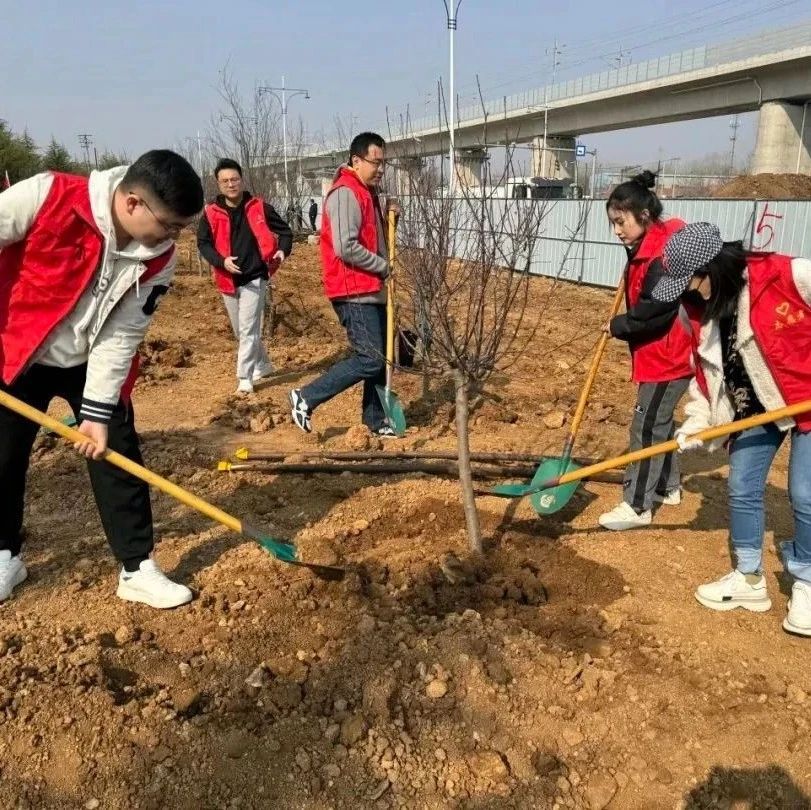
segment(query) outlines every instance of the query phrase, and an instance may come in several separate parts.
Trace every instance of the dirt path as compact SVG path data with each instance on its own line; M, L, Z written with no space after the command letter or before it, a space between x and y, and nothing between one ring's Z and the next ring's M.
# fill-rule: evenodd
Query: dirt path
M290 425L285 404L287 390L342 353L342 333L321 296L315 251L301 246L280 275L277 294L281 324L271 353L281 373L246 401L233 398L234 346L220 302L208 280L184 273L162 307L149 338L146 377L135 392L146 460L157 470L232 511L293 538L309 557L356 564L363 574L332 585L277 564L255 545L244 543L158 494L154 498L160 562L199 595L189 607L163 614L114 599L116 567L106 547L82 466L70 450L41 439L30 474L27 520L30 579L0 611L0 808L471 808L806 808L811 794L809 641L789 637L780 630L786 591L773 545L791 533L783 455L770 478L766 572L775 605L769 614L716 614L700 608L691 595L697 584L728 570L724 454L688 457L683 505L661 510L649 531L610 534L597 528L597 514L620 499L617 486L587 484L562 513L538 521L528 505L479 500L488 546L486 561L466 560L457 484L418 475L377 480L369 476L280 477L214 472L215 461L242 444L257 450L345 449L358 443L359 395L352 391L319 409L309 438ZM558 453L567 429L545 427L574 403L610 292L561 287L532 351L474 416L473 449ZM602 457L624 450L633 394L624 347L610 347L577 452ZM400 376L396 383L414 429L395 447L453 448L449 392L438 389L422 402L419 378ZM538 280L535 301L543 300L548 281Z

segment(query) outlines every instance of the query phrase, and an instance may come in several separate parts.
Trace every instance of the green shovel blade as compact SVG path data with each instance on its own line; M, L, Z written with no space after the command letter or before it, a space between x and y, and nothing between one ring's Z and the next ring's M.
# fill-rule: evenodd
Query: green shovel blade
M547 515L555 513L564 507L569 501L579 485L579 480L531 493L530 500L532 505L538 515ZM547 481L553 480L564 474L578 470L579 466L575 464L570 460L557 458L558 459L547 459L540 464L530 484L526 489L531 490L541 486Z
M511 498L522 498L526 496L531 489L531 486L527 484L501 484L489 489L487 493L498 497Z
M395 393L383 386L375 386L385 413L388 423L394 431L398 437L403 438L406 433L406 421L403 407Z
M284 562L296 562L297 556L297 551L295 545L286 541L274 539L269 537L263 537L258 541L262 547L276 558Z

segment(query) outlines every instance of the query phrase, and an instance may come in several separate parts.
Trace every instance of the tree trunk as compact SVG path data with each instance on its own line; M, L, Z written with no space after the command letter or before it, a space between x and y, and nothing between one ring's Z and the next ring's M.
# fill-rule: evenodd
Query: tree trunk
M471 466L469 439L469 392L468 383L461 371L457 368L454 372L455 392L455 417L457 432L458 460L458 472L470 550L475 553L482 553L483 549L479 519L476 507Z

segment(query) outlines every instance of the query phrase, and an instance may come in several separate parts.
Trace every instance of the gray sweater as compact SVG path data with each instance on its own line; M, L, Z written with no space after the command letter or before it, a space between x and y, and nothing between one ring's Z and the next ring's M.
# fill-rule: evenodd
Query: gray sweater
M362 222L361 209L351 189L344 187L340 187L328 195L326 202L326 213L331 223L333 247L335 254L348 264L371 273L378 275L385 279L389 272L384 225L382 218L377 215L377 252L373 253L361 245L358 240ZM386 291L385 287L376 293L342 297L334 300L368 304L386 304Z

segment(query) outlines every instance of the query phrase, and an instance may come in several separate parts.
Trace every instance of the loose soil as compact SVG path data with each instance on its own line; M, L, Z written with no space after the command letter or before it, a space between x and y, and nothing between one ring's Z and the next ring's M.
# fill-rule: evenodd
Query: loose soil
M0 610L0 808L259 808L319 810L330 808L807 808L811 791L809 731L811 641L785 635L780 626L788 593L774 547L792 533L783 453L769 476L765 570L774 605L769 614L715 613L699 607L692 595L697 584L728 571L725 454L687 456L682 506L661 508L649 530L613 534L599 529L596 517L621 499L618 486L588 483L561 513L538 520L529 504L482 498L478 501L488 549L482 560L467 556L457 482L413 474L382 479L357 474L296 476L216 472L216 462L240 446L277 451L379 447L359 426L360 394L351 390L318 410L309 437L290 424L285 394L344 354L345 337L321 293L316 249L302 244L276 277L276 332L269 348L279 372L245 400L234 398L235 345L221 303L209 279L185 269L160 308L146 345L146 376L136 389L135 402L147 465L220 506L296 541L304 558L355 567L342 583L326 583L286 565L158 493L153 496L159 560L167 572L196 590L193 604L165 613L115 599L116 570L93 504L83 462L52 437L40 437L30 470L26 520L29 579ZM472 421L473 450L558 453L611 292L559 285L530 351L515 367L492 382ZM634 394L624 346L610 346L575 452L602 458L625 450ZM451 391L435 380L424 398L420 377L398 374L395 388L407 406L409 435L385 447L447 450L455 446ZM533 281L532 307L549 298L550 281Z
M716 198L773 199L811 199L811 176L800 174L776 174L765 173L754 175L742 175L734 178L718 188L713 190L712 197Z

